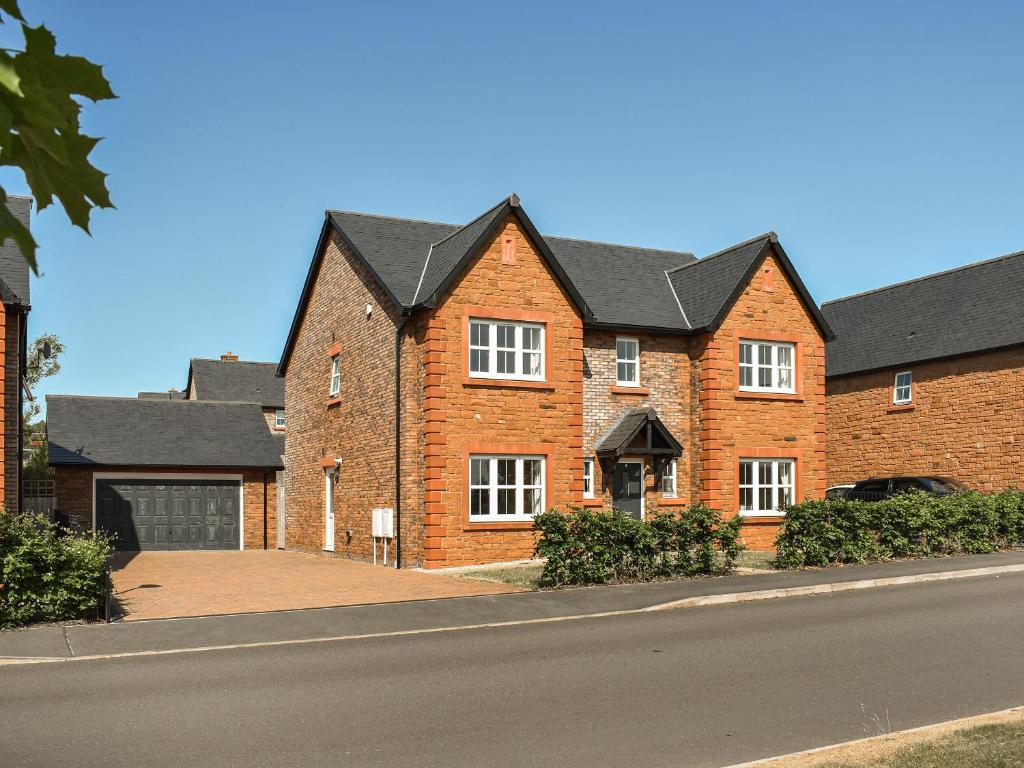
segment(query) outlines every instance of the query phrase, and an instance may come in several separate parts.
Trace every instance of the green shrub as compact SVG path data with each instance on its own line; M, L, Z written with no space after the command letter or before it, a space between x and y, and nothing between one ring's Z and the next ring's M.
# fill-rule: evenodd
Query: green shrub
M659 578L719 573L731 570L742 547L738 542L740 523L739 518L724 521L719 513L703 505L695 505L680 514L660 513L645 521L638 520L618 510L598 511L574 509L567 513L553 510L534 517L534 527L541 535L536 544L535 555L547 559L539 583L544 586L586 585L614 582L644 581Z
M947 496L936 496L917 492L903 494L878 502L835 500L808 501L788 507L776 543L776 566L787 568L868 562L874 560L985 553L998 550L1024 546L1024 491L1009 490L989 495L969 492Z
M75 619L92 615L105 597L107 559L111 551L110 539L102 535L75 532L61 533L54 524L42 517L26 516L0 512L0 629L38 622Z

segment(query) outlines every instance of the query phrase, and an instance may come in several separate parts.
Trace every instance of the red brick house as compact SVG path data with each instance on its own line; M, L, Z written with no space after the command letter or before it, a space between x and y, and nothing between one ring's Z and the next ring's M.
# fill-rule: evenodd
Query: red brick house
M744 537L751 546L769 546L779 521L777 509L790 500L822 495L825 485L824 343L832 334L773 232L698 260L690 254L542 236L513 195L464 226L328 211L280 363L286 381L287 547L367 559L372 556L371 509L394 509L399 563L437 567L512 560L532 555L531 516L550 507L614 505L639 517L699 501L745 517Z
M837 335L827 346L827 461L829 485L880 476L923 475L949 476L983 492L1024 486L1024 420L1021 416L1024 380L1024 254L1020 252L825 303L822 310Z

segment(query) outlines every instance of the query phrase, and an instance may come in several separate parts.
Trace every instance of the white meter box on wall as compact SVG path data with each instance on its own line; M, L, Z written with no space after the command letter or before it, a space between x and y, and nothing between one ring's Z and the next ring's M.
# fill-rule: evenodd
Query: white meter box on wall
M372 538L394 538L394 512L392 508L376 508L372 510Z

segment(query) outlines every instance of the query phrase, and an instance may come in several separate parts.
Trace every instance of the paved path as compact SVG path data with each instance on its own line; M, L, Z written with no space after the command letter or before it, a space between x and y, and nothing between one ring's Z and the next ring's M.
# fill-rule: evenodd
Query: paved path
M24 767L60 765L103 766L365 766L579 766L712 767L851 739L875 732L876 720L892 728L907 728L1021 704L1024 697L1024 575L1014 574L756 603L435 634L55 664L0 667L0 764ZM485 601L520 602L530 594L427 603L435 612ZM122 624L114 630L181 626L184 622ZM414 620L397 615L410 606L388 606L394 625ZM582 590L576 595L609 595L613 590ZM278 616L330 615L322 611Z
M114 589L126 620L195 616L415 600L510 592L518 589L505 585L374 566L345 559L276 550L236 551L143 552L117 555L112 573Z

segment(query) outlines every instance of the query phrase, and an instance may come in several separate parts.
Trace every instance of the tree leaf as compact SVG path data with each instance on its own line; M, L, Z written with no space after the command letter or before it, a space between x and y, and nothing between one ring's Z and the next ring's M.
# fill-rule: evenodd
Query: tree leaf
M0 11L8 15L13 17L19 21L24 22L25 20L19 8L17 0L0 0Z
M5 51L0 51L0 86L14 94L19 95L23 95L19 85L20 80L13 57Z

